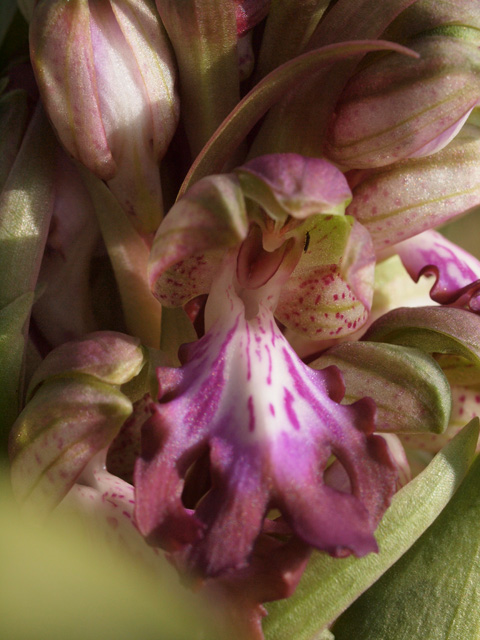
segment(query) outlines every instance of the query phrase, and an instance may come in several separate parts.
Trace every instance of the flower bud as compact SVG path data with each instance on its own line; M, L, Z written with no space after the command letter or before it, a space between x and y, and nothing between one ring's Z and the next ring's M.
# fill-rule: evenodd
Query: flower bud
M235 11L237 27L237 34L239 38L243 36L264 18L268 13L270 6L271 0L234 0L235 6Z
M351 79L341 97L330 125L326 148L326 155L345 168L366 168L383 166L408 157L429 155L444 148L458 132L479 99L479 78L477 70L480 63L480 53L475 45L455 38L442 36L428 36L410 44L420 55L420 59L412 59L393 53L383 57L360 71Z
M162 210L162 197L158 163L165 153L175 130L178 118L178 104L174 87L174 66L167 39L152 1L112 0L98 3L87 0L45 0L36 7L31 26L31 55L42 98L59 137L69 152L100 178L106 182L140 231L147 233L154 231L160 222Z
M138 375L146 362L146 357L138 339L113 331L91 333L80 339L63 344L50 353L43 361L30 381L29 396L33 393L38 386L48 379L64 374L90 376L105 384L120 386L128 382Z
M476 123L476 112L453 141L441 151L428 157L407 159L387 167L358 172L354 177L357 184L353 187L353 199L346 213L352 215L369 231L377 252L433 227L445 223L480 203L480 166L478 160L480 149L480 129Z
M135 378L147 361L138 340L115 332L98 332L62 346L51 352L39 367L30 384L28 403L16 421L11 433L10 444L13 493L25 508L44 516L59 503L70 490L89 462L112 442L122 425L132 412L132 403L119 387Z
M480 17L477 0L464 0L460 3L456 0L444 0L440 3L435 0L418 0L401 12L398 16L389 26L382 36L386 40L405 43L409 39L424 34L454 34L462 39L478 37L478 31L480 27Z
M58 376L44 383L17 419L12 431L10 443L12 479L12 487L15 497L22 503L25 509L32 510L40 516L44 516L59 503L71 488L82 471L94 455L109 445L133 409L127 397L114 387L87 376L79 377Z

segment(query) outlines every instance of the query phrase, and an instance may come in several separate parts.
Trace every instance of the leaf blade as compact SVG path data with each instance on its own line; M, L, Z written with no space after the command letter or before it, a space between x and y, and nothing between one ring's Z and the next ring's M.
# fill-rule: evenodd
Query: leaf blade
M397 564L341 617L335 627L335 639L342 640L353 637L359 640L380 640L388 632L388 637L429 640L462 640L466 638L477 638L480 630L480 621L475 614L480 604L480 593L478 587L480 579L480 535L478 527L478 518L480 511L479 487L480 483L480 458L478 458L452 500L438 519Z

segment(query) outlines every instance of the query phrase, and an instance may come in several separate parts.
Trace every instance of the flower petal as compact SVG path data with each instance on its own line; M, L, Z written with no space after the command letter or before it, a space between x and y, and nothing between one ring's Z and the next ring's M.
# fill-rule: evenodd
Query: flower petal
M306 227L309 241L305 246L305 251L297 266L282 288L276 313L276 317L289 328L296 332L316 340L329 339L346 335L360 328L367 319L372 300L375 259L369 234L364 228L349 217L337 216L318 216Z
M12 487L14 494L27 510L44 516L59 503L71 488L91 458L110 443L133 408L128 398L113 387L93 378L77 380L59 376L43 384L18 418L13 428L10 441Z
M371 325L364 337L365 340L403 345L417 348L428 353L458 355L480 368L480 317L463 309L451 307L432 306L430 307L402 308L395 309L384 315Z
M364 225L371 234L375 247L378 251L445 222L464 212L480 203L480 165L478 161L480 149L480 130L471 120L446 148L432 156L406 160L385 168L367 171L354 177L357 183L353 190L353 201L346 211Z
M272 154L258 157L248 162L236 170L245 196L255 201L275 220L284 222L289 215L301 220L318 213L343 214L346 206L351 201L351 193L344 175L330 163L320 158L309 158L293 154Z
M243 567L262 528L262 522L269 505L278 506L296 534L308 543L338 555L353 552L361 555L376 548L373 531L393 492L395 477L385 442L372 434L374 426L374 405L367 399L347 408L338 404L343 394L343 383L336 369L320 372L310 369L299 360L275 324L269 299L272 283L268 282L263 303L259 291L255 289L256 312L252 317L245 312L251 307L242 301L235 292L236 254L225 258L207 304L215 306L215 314L206 313L213 323L203 338L184 349L182 369L159 368L160 397L153 407L153 416L142 427L142 454L135 468L136 516L141 532L154 544L161 544L171 550L179 563L208 576ZM181 503L187 469L206 452L210 453L211 489L192 509ZM352 486L352 494L340 494L324 485L322 475L331 453L337 456L349 475Z
M345 379L346 391L344 401L349 403L367 395L375 401L377 409L376 431L399 432L428 432L441 433L447 428L451 410L451 400L450 387L440 367L431 357L416 349L387 344L354 341L342 343L328 350L309 365L316 369L321 369L333 365L338 367Z
M212 281L222 259L225 250L240 243L247 236L248 226L244 198L236 177L231 175L218 175L199 180L171 210L159 228L153 244L150 261L149 278L153 292L162 304L169 306L179 306L196 296L208 292Z
M480 311L480 262L470 254L448 240L438 232L430 230L416 236L396 245L395 249L413 280L417 282L422 275L432 275L436 278L431 290L431 296L434 301L443 304L453 304L457 306L466 306L471 310Z
M82 473L78 481L71 489L57 509L59 513L80 518L84 526L91 528L96 534L100 533L110 548L117 548L123 553L127 552L137 563L139 559L147 566L165 574L171 570L166 560L157 549L149 547L139 532L133 517L134 505L134 490L133 486L106 471L104 467L105 452L103 450L92 459Z
M93 333L76 340L59 346L46 357L36 371L30 383L28 395L30 397L39 385L49 378L53 378L62 374L79 374L79 379L82 374L91 376L105 383L119 386L129 381L137 375L146 363L146 356L138 339L121 333L104 331Z
M449 425L443 434L402 434L401 439L403 444L410 449L418 449L425 451L436 453L441 449L472 419L480 416L480 388L477 384L477 387L456 386L452 388L452 413ZM477 451L480 451L480 441L477 445Z

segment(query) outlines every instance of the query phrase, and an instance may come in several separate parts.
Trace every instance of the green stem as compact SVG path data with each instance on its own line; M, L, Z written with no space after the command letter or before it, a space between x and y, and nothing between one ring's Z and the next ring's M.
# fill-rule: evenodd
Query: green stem
M83 167L78 165L94 205L99 224L115 275L122 303L127 329L131 334L139 338L146 347L160 348L161 320L161 306L151 293L147 277L147 270L149 251L147 244L134 228L116 199L104 183Z

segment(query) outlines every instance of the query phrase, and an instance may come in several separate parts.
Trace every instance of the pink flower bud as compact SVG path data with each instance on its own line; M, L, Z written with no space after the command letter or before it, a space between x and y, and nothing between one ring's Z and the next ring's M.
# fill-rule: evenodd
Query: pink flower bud
M432 154L446 146L458 132L472 109L478 103L479 89L477 67L480 62L480 55L475 45L455 38L442 36L430 36L419 40L411 45L421 56L419 60L402 56L395 53L382 57L356 74L349 82L338 104L330 126L326 150L329 157L345 168L367 168L383 166L405 158Z
M167 40L153 2L114 0L99 3L86 0L45 0L36 7L31 26L31 55L41 95L60 140L71 154L99 177L106 181L139 230L150 233L158 227L162 212L162 196L158 163L165 153L175 130L178 118L178 103L174 87L174 65Z

